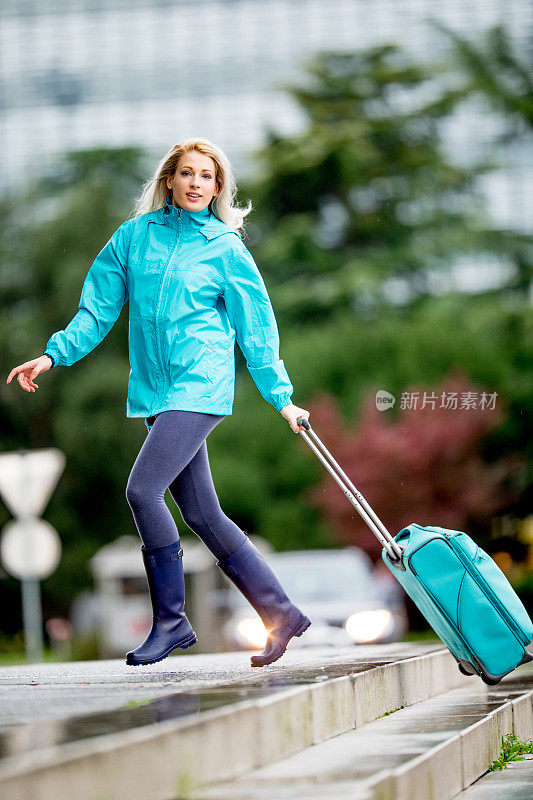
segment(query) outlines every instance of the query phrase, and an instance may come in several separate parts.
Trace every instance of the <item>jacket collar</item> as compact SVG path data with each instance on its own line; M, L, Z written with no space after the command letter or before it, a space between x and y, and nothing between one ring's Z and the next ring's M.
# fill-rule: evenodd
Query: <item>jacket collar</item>
M170 220L175 221L179 215L183 219L198 227L200 231L208 240L225 233L234 232L230 227L216 217L208 207L199 211L192 211L179 207L174 206L170 198L166 197L164 206L153 212L153 219L149 220L158 224L169 224Z
M209 206L201 210L195 211L186 209L180 206L175 206L170 198L167 196L165 199L165 206L162 211L166 215L176 215L181 214L181 216L197 223L204 224L209 220L211 213Z

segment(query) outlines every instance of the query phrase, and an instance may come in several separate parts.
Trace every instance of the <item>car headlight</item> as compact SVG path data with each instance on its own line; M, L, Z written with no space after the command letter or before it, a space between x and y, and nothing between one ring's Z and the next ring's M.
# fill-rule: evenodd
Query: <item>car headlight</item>
M239 638L244 645L250 646L256 648L262 648L265 646L267 639L267 632L263 624L260 619L247 617L242 619L237 623L236 627Z
M366 643L374 641L384 635L392 627L393 617L390 611L386 609L380 609L376 610L369 610L357 612L351 615L347 620L345 624L345 628L350 637L357 643Z

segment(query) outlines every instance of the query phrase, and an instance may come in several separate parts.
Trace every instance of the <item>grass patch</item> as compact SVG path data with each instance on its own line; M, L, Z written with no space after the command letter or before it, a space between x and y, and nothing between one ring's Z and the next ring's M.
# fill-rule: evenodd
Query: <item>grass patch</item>
M404 708L404 706L402 704L399 708L392 710L386 712L378 717L377 716L378 719L392 714L399 710Z
M533 754L533 740L530 739L522 741L518 740L514 732L502 737L502 748L499 756L492 764L489 768L490 771L501 770L507 767L508 764L513 761L520 761L524 760L523 755L529 754Z
M195 777L187 771L182 771L178 776L176 786L176 794L173 800L197 800L198 796L198 786Z
M132 699L127 702L124 707L127 708L134 708L152 703L152 698L148 697L146 698Z
M401 642L437 642L441 643L442 640L431 630L427 630L425 631L409 631L402 637Z

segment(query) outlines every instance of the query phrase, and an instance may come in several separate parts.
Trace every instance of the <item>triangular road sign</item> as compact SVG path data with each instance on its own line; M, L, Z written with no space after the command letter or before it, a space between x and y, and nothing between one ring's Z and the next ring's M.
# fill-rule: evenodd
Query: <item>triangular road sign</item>
M0 494L14 517L41 516L65 467L66 458L63 452L55 447L37 450L22 450L9 453L0 454Z

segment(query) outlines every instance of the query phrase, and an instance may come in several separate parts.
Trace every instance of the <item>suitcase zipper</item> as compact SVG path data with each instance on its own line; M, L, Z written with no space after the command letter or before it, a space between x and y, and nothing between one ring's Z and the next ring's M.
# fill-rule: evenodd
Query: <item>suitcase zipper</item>
M445 534L448 544L455 553L473 579L481 585L480 587L486 596L498 610L501 616L522 646L528 645L529 641L522 641L523 637L522 631L517 627L515 622L512 618L479 570L467 557L461 544L456 540L455 535L449 534Z
M445 541L442 536L435 536L425 542L414 549L408 558L408 564L411 571L418 579L419 583L423 590L431 599L454 632L462 642L467 652L470 656L471 663L474 664L474 659L480 664L468 643L459 629L454 623L427 585L423 582L411 563L411 559L414 554L431 542L436 540Z
M442 532L442 536L433 537L417 547L408 557L409 566L414 575L419 577L411 563L411 559L417 551L431 542L436 540L440 540L446 543L457 556L466 570L474 580L478 579L481 584L480 588L485 595L499 611L500 615L522 647L530 642L525 642L517 635L516 628L506 610L501 604L497 597L492 591L489 585L477 569L470 562L467 558L461 545L454 540L456 535L444 529L440 529Z

